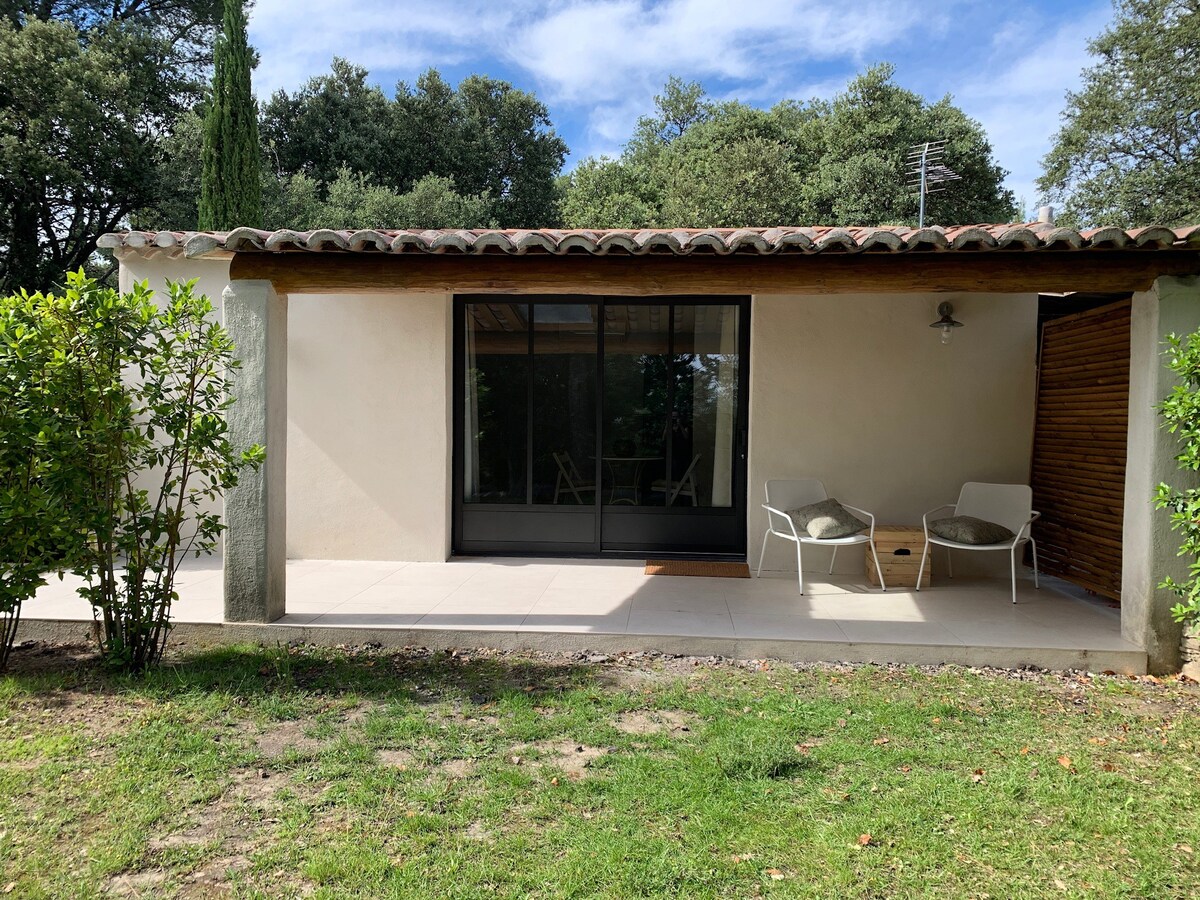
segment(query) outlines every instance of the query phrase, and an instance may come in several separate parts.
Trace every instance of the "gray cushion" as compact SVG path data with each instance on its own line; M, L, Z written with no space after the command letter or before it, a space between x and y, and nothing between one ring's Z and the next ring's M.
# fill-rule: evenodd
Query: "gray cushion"
M859 519L843 507L837 500L831 498L787 512L799 531L808 533L811 537L819 539L834 539L848 537L859 533L868 528L869 524Z
M938 536L957 543L972 545L981 545L1010 542L1016 537L1012 531L1001 525L970 516L957 516L935 520L929 523L929 531Z

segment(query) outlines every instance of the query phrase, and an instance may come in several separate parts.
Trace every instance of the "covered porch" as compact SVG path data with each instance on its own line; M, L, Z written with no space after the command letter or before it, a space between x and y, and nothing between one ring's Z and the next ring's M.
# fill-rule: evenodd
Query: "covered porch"
M750 656L921 662L941 661L1160 671L1177 667L1179 638L1160 579L1178 568L1172 537L1149 503L1155 482L1174 478L1173 438L1159 430L1153 404L1171 387L1159 359L1162 334L1200 326L1200 229L1076 232L1047 225L946 228L762 229L640 232L352 232L113 235L123 280L200 277L202 291L222 299L221 314L243 358L229 427L237 443L265 443L268 463L227 494L224 569L181 589L180 622L197 615L200 627L276 641L279 628L300 639L537 646L552 642L591 649L637 648ZM643 576L640 560L463 559L465 432L471 431L460 384L473 364L461 338L468 305L574 303L601 309L695 306L715 297L744 297L745 414L726 439L741 546L756 551L763 532L762 485L768 478L821 477L832 495L876 512L882 525L915 526L924 510L952 500L964 481L1028 483L1037 402L1038 294L1085 291L1128 294L1128 421L1119 425L1129 474L1110 514L1123 519L1114 543L1120 566L1120 612L1083 600L1066 586L1022 584L1017 606L1002 602L1007 584L989 564L964 565L952 582L937 570L931 591L874 593L866 585L861 558L839 560L836 572L800 598L785 554L768 552L772 577L747 582ZM538 506L536 452L517 448L508 483L528 507ZM968 325L948 348L928 326L945 299ZM493 528L492 544L528 545L512 519ZM535 313L521 338L532 365L541 359ZM600 556L606 527L603 490L594 492ZM1071 455L1064 464L1087 481L1098 464ZM611 319L593 314L589 325L605 348ZM1097 663L1099 653L1133 652L1133 661ZM602 436L575 458L603 459Z
M328 645L374 642L390 646L471 647L590 650L598 653L642 650L697 655L813 661L1023 666L1141 674L1148 668L1146 652L1121 636L1120 610L1058 579L1044 577L1039 591L1027 576L1020 581L1018 604L1011 604L1007 580L964 576L918 592L902 588L882 592L864 585L861 577L808 575L802 596L791 573L753 578L646 576L641 560L453 559L445 563L321 560L290 560L286 567L287 613L270 624L225 623L222 560L188 560L180 574L176 637L198 640L300 641ZM90 625L91 613L70 577L45 587L26 609L25 637L78 638Z

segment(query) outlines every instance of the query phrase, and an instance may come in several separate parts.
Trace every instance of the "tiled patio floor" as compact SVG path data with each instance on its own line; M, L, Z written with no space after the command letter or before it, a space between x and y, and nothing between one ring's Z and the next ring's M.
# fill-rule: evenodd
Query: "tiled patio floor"
M758 579L645 576L642 561L511 559L458 559L445 563L418 563L294 560L287 564L287 615L273 625L312 629L470 630L494 634L627 635L782 642L813 642L827 648L828 658L854 658L839 654L838 645L902 645L941 648L948 657L961 658L965 648L1069 650L1107 653L1135 660L1142 651L1120 637L1119 611L1087 598L1072 586L1046 577L1039 592L1028 578L1020 582L1018 604L1011 604L1007 580L945 579L920 593L900 588L884 593L853 580L807 575L807 595L799 595L794 576L780 573ZM218 623L223 620L221 560L189 560L180 574L174 618L178 623ZM68 579L52 581L24 610L25 619L90 620L90 611ZM1014 653L1013 665L1025 658Z

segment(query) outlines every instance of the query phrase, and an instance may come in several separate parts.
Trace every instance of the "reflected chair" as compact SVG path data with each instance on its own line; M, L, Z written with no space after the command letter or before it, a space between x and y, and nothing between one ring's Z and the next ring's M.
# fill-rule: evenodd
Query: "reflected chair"
M698 506L698 492L694 474L702 455L696 454L680 479L668 482L665 478L654 481L651 486L651 491L666 495L666 505L671 507L679 496L690 497L692 506Z
M1031 525L1041 514L1032 510L1032 490L1028 485L967 482L963 484L957 504L947 504L930 511L923 516L925 543L916 589L919 590L931 544L936 544L947 548L948 574L953 577L949 562L949 550L1009 551L1013 603L1017 603L1016 567L1017 549L1027 542L1031 545L1035 588L1040 588L1036 544L1031 533ZM1013 533L1013 540L987 544L964 544L932 534L929 529L932 515L952 508L954 516L967 516L1003 526Z
M560 504L560 498L564 493L573 495L577 503L583 504L582 493L594 493L597 487L594 481L585 480L579 471L569 453L565 451L561 452L554 451L552 455L558 469L553 503Z
M814 478L800 479L773 479L766 482L765 492L767 501L762 507L768 511L768 529L764 535L756 577L760 577L768 538L772 535L796 543L799 589L803 596L804 592L802 553L802 545L830 546L833 551L828 573L833 574L838 549L842 546L867 543L871 548L881 589L887 591L874 541L875 519L874 515L862 509L844 504L844 508L866 517L870 521L868 534L858 533L845 538L821 539L812 537L806 532L798 531L793 520L786 510L794 510L829 498L822 481Z

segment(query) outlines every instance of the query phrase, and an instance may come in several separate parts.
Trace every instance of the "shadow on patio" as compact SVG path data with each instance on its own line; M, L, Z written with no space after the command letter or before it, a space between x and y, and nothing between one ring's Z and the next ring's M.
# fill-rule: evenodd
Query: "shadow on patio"
M940 578L927 590L893 589L884 593L853 577L806 575L806 595L800 595L793 574L777 573L758 579L646 576L640 560L456 559L446 563L298 560L288 561L287 615L268 626L236 626L265 629L279 641L423 643L427 646L475 645L554 648L656 649L683 654L916 663L949 662L1141 671L1146 654L1121 638L1119 613L1064 582L1045 577L1039 592L1027 577L1020 582L1018 604L1010 604L1006 579ZM189 560L180 572L175 621L181 624L220 624L223 614L220 559ZM90 612L69 578L47 586L25 610L27 620L90 621Z

